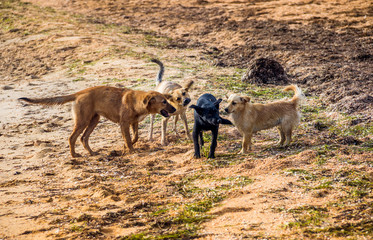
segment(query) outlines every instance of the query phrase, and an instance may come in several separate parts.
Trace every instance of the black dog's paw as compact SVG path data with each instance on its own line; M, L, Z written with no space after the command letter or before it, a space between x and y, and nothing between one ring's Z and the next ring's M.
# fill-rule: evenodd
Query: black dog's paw
M196 155L195 153L194 158L196 159L200 159L202 157L200 155Z

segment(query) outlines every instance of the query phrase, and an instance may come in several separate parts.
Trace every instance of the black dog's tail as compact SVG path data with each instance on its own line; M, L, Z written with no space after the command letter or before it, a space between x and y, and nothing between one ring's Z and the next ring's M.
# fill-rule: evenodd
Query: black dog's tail
M76 99L76 95L74 94L71 95L61 96L56 97L48 98L32 99L24 97L18 99L34 104L51 105L60 105L64 104L68 102L74 101Z
M223 124L228 125L233 125L233 124L230 120L226 119L220 117L221 122L219 123Z
M163 76L164 72L164 68L163 64L160 60L156 59L151 59L151 62L157 63L160 67L160 69L158 73L156 81L156 85L159 85L162 81Z

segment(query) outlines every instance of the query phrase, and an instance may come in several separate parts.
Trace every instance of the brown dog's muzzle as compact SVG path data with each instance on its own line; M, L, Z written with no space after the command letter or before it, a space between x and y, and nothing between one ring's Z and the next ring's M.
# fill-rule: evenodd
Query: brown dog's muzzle
M161 110L160 113L161 115L165 117L169 117L169 113L172 113L176 111L176 110L173 106L168 103L167 104L166 108Z

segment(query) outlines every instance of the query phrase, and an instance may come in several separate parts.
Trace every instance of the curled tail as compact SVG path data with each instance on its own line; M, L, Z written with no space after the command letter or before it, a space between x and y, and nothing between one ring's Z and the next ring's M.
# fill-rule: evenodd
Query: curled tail
M290 85L286 87L282 90L285 91L290 91L290 90L294 91L294 95L292 99L290 100L293 102L297 105L299 105L301 102L305 97L303 93L300 88L296 85Z
M73 95L60 96L56 97L48 98L32 99L24 97L18 99L34 104L51 105L60 105L64 104L68 102L74 101L76 98L75 94L71 94Z
M160 67L160 69L158 73L156 81L156 85L159 85L161 83L164 72L164 68L163 64L160 60L156 59L151 59L151 62L157 63Z

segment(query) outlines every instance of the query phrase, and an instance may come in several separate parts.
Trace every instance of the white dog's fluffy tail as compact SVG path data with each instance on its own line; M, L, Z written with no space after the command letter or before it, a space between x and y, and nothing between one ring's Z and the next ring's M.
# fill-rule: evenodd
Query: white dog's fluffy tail
M300 105L300 104L305 97L301 89L296 85L290 85L286 87L282 90L285 91L290 91L290 90L294 91L294 95L292 99L290 100L296 103L296 105Z
M163 64L160 60L156 59L151 59L151 62L157 63L160 67L160 69L157 76L156 83L157 87L162 81L162 80L164 72L164 68Z

